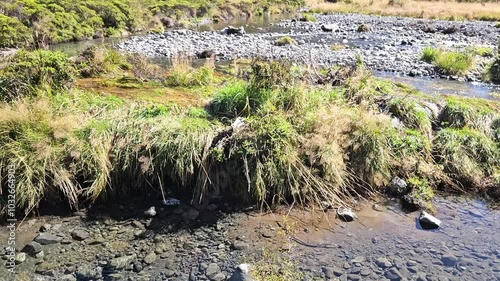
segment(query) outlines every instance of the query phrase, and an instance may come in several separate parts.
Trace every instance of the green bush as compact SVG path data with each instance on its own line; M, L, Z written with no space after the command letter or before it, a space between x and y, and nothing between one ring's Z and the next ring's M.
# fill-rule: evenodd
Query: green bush
M121 74L123 71L131 69L132 67L125 56L114 49L96 46L91 46L83 51L81 55L76 59L75 64L80 76L85 77L95 77L104 74Z
M75 76L75 70L64 53L41 50L32 52L24 51L19 51L10 61L4 70L0 75L0 98L3 100L10 100L19 98L23 96L36 94L41 91L44 92L55 92L67 89L73 84Z
M0 13L0 48L11 47L17 48L28 45L31 39L30 37L30 33L29 29L25 26L18 20L14 18L8 17Z

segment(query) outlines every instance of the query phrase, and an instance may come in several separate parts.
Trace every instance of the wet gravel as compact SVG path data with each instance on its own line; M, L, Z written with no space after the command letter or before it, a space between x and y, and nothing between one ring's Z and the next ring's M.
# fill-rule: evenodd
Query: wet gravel
M460 198L438 198L435 204L437 217L442 220L442 227L434 232L416 229L415 218L419 213L403 214L395 204L370 203L362 205L356 212L359 219L349 223L338 221L331 210L325 214L300 211L292 212L288 221L284 222L284 214L262 214L251 212L227 213L224 206L212 205L210 211L199 212L186 205L170 208L157 208L158 214L152 218L126 215L142 212L147 206L122 205L116 208L118 215L106 215L83 211L69 217L43 217L26 221L20 229L19 249L18 256L24 258L17 266L17 280L226 280L232 273L235 266L259 256L263 248L292 261L296 270L304 273L307 280L500 280L500 226L498 222L500 211L490 209L480 201ZM304 244L291 239L292 235L284 236L281 226L293 226L293 236ZM0 269L0 280L13 280L2 265Z
M306 22L287 20L274 24L270 32L262 32L239 35L224 35L217 31L198 32L187 30L176 30L139 37L134 37L117 46L124 51L143 54L152 57L170 57L180 52L196 56L207 50L214 51L218 60L259 57L278 59L287 59L301 63L315 63L327 65L340 65L351 64L361 57L367 66L374 70L394 72L414 76L448 77L441 74L431 65L420 60L422 50L426 45L454 49L463 49L469 46L483 46L495 48L500 29L494 27L494 23L471 21L467 22L431 20L351 14L340 14L338 15L317 15L318 22ZM476 66L463 78L469 81L479 81L486 65L492 59L476 56ZM296 40L297 45L275 46L274 41L283 36L290 36ZM368 27L368 32L358 32L358 27L363 24ZM345 49L331 50L334 44L343 45ZM332 32L323 31L322 25L332 28Z

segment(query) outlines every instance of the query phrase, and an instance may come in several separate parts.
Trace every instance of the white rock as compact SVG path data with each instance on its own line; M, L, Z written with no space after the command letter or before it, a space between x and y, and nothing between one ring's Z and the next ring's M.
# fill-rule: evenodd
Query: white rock
M441 223L441 221L440 220L424 211L420 214L419 219L420 225L425 229L435 229L440 227Z

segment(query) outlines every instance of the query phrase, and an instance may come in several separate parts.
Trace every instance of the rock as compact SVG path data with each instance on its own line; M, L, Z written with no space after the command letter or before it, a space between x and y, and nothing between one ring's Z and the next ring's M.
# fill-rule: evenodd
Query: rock
M221 272L221 270L219 266L215 263L210 263L212 264L209 264L206 270L206 275L209 279L214 280L214 277Z
M425 208L425 202L418 198L412 194L406 194L400 198L402 209L408 212L414 212Z
M98 238L92 239L86 244L91 245L99 245L105 243L106 241L105 239L101 237L96 237Z
M188 221L193 221L198 218L199 214L200 214L199 211L193 208L189 208L183 215L185 219L190 220Z
M137 272L141 272L143 268L142 264L139 262L134 262L133 265L133 271L139 273ZM169 277L171 276L166 276Z
M421 213L419 217L419 222L422 228L425 229L435 229L440 227L441 223L441 221L433 216L424 211L424 212Z
M403 277L399 271L399 270L393 267L394 268L391 268L384 273L384 275L387 279L392 280L402 280L403 278Z
M153 264L157 259L157 255L153 252L152 252L147 255L146 255L144 259L144 263L148 264L149 265Z
M226 277L224 273L220 272L210 279L210 280L215 281L222 281L226 279Z
M238 35L240 36L245 34L246 33L243 26L238 28L236 28L231 26L227 26L229 27L226 27L220 31L220 34L227 35Z
M245 242L240 240L237 240L233 242L233 245L232 245L235 250L247 250L249 248L249 244Z
M322 267L322 271L325 275L325 277L329 279L333 279L335 276L333 272L333 268L329 267Z
M144 225L140 222L136 220L134 220L131 222L131 226L132 226L136 228L143 229L144 227Z
M70 274L65 274L67 275L64 275L59 278L58 279L58 280L63 281L77 281L77 279L74 275Z
M458 258L452 254L451 253L447 253L442 256L441 260L445 266L452 267L453 267L457 264Z
M363 263L365 261L365 257L363 256L358 256L352 260L352 263Z
M475 209L472 209L467 212L474 217L479 218L485 217L484 216L479 210Z
M41 226L39 231L41 232L45 232L49 231L52 227L52 225L50 224L45 224Z
M85 230L81 229L78 229L71 232L71 236L74 240L81 241L82 241L90 237L90 233Z
M24 262L25 260L26 262L26 253L22 252L21 253L17 253L15 257L15 262L16 264L20 264Z
M383 269L388 268L392 266L392 264L388 259L384 257L381 257L375 260L375 264L379 267Z
M207 210L210 211L214 211L218 209L218 206L215 204L210 204L207 206Z
M198 54L197 57L201 59L214 58L215 58L216 53L213 49L211 50L205 50Z
M325 24L321 25L321 30L325 32L332 32L338 30L338 25L334 24Z
M383 212L387 209L385 207L379 204L373 204L372 207L372 209L378 212Z
M22 252L24 252L28 254L33 256L42 251L42 246L40 243L33 241L28 244L22 249Z
M53 273L51 271L58 268L59 267L55 264L48 262L45 261L39 264L38 264L35 270L35 274L36 273L44 275L53 275Z
M102 278L102 274L103 268L99 266L95 266L92 264L81 264L76 272L77 279L80 280L96 280Z
M390 192L395 195L404 195L404 194L408 193L408 186L406 182L402 179L397 176L395 176L391 181L389 187Z
M33 240L41 244L42 245L46 245L55 244L59 243L62 239L63 238L52 234L46 233L41 233Z
M35 254L34 256L36 259L40 259L44 257L45 253L44 255L44 251L40 251L40 252Z
M362 24L358 26L357 31L358 32L367 32L371 31L371 26L368 24Z
M132 254L132 255L125 256L112 259L110 265L114 267L116 268L114 269L123 269L129 265L136 257L136 254Z
M161 17L160 20L164 27L167 28L171 28L175 27L175 20L169 17Z
M342 220L347 222L351 222L354 220L355 216L355 215L351 209L349 208L343 207L339 207L337 210L337 216Z
M457 27L453 26L449 26L451 27L447 27L444 29L442 31L443 34L452 34L457 32L458 31Z
M147 217L154 217L156 215L156 211L154 206L152 206L144 212L144 215Z

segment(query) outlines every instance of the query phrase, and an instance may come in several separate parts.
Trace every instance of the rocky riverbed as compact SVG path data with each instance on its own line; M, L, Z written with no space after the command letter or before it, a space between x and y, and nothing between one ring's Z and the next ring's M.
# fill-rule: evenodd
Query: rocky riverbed
M355 210L359 219L349 223L336 219L333 211L322 212L288 211L263 214L250 209L234 209L223 203L210 205L207 211L200 212L186 205L166 207L156 203L156 215L152 217L143 216L148 203L130 202L83 210L68 216L44 216L27 220L18 228L17 280L226 280L232 273L236 265L245 262L255 264L264 248L292 263L295 271L303 274L307 280L500 280L500 223L500 211L491 209L479 201L460 198L438 198L435 205L438 217L442 220L442 228L432 231L416 229L416 213L404 214L394 202L360 203ZM2 265L0 269L0 280L12 280ZM2 226L1 239L6 242L6 229ZM276 262L277 268L284 265Z
M335 15L316 15L318 22L305 22L293 20L284 20L275 24L268 31L264 28L254 33L226 35L216 31L199 32L187 30L174 30L159 34L136 37L119 44L119 48L128 52L139 53L152 57L170 57L178 53L184 53L197 57L205 51L215 52L217 60L228 60L239 58L263 57L277 59L287 59L302 63L315 63L327 65L343 65L353 63L360 57L372 70L395 72L407 75L451 78L441 74L431 65L420 60L422 49L427 46L443 47L453 49L463 49L470 46L479 46L495 48L500 30L490 22L474 22L444 21L351 14L339 14ZM492 59L476 56L476 66L463 78L469 81L479 81L486 65ZM289 36L296 40L297 44L276 46L275 41L282 36Z

